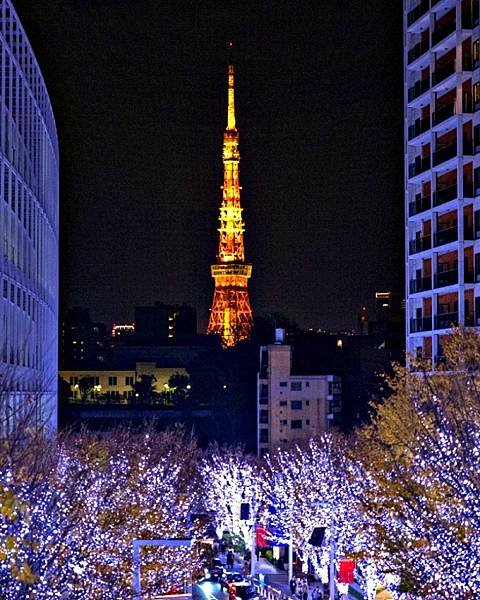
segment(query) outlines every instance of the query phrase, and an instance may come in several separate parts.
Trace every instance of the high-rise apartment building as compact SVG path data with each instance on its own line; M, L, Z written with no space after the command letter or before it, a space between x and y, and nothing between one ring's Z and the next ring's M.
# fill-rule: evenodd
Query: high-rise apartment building
M24 30L10 0L0 0L0 245L0 431L5 431L17 416L34 411L35 420L42 423L47 422L56 429L57 417L58 274L58 170L59 156L56 129L49 97L37 62Z
M437 362L442 360L442 342L454 325L475 326L480 325L480 288L476 283L480 278L480 134L480 36L478 0L404 0L405 171L406 291L407 351Z

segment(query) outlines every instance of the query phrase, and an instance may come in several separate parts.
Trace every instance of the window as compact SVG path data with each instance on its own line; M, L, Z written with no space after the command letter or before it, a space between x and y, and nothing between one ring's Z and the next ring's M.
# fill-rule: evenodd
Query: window
M285 400L281 400L279 404L281 405L279 406L287 406L287 401Z
M260 387L260 394L259 403L262 404L268 404L268 384L266 384L262 383Z
M341 383L337 382L329 382L328 385L328 395L339 394L341 394Z
M3 282L3 296L4 298L8 298L8 283L6 279L4 279Z
M265 410L260 410L259 422L263 424L268 424L268 410L263 409Z
M307 381L306 383L305 381L305 386L308 387L310 387L310 383Z
M133 386L134 382L134 377L132 376L125 376L125 385Z
M292 420L291 423L291 429L302 429L302 420Z
M108 379L108 385L111 386L116 386L117 384L117 377L115 376L109 376Z
M260 431L260 443L268 443L268 429L264 428L261 428Z
M291 391L302 391L302 382L300 381L292 381L291 384L290 389L291 387Z
M306 421L306 425L309 425L310 424L310 420L307 419Z
M94 381L94 385L98 386L99 384L100 386L100 380L99 376L95 376L93 379Z
M282 420L281 419L280 424L286 426L288 424L287 420Z
M279 385L281 386L279 387L287 387L287 382L283 381L281 381Z
M291 401L291 410L302 410L302 401L300 400L295 400Z
M309 406L310 405L310 401L308 400L306 400L306 406Z

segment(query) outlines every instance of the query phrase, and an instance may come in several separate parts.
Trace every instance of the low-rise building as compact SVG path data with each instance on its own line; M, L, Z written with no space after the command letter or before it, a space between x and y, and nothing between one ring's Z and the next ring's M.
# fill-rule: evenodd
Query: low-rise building
M137 362L134 369L120 369L110 368L103 370L96 369L82 370L60 370L60 376L70 384L73 400L87 399L92 400L101 398L126 403L135 395L134 385L144 376L153 377L152 382L156 393L170 391L169 382L170 377L176 373L187 375L186 369L179 367L158 367L156 362Z
M257 400L257 448L260 456L266 453L322 434L338 424L341 411L341 378L333 375L314 375L292 374L292 346L279 342L266 346L260 346L260 367L258 375Z

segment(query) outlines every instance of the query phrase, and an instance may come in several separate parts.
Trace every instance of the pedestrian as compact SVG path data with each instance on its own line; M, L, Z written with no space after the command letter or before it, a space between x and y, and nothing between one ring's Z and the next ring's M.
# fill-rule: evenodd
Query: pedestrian
M302 590L302 600L308 600L308 591L309 591L308 587L308 583L305 582L303 585Z
M245 560L244 562L243 569L243 576L246 578L248 575L250 570L249 566L249 562Z
M291 594L293 596L295 596L296 588L297 588L297 584L295 576L292 576L292 577L289 583Z
M229 569L233 569L234 563L234 556L232 550L230 549L227 554L227 568Z

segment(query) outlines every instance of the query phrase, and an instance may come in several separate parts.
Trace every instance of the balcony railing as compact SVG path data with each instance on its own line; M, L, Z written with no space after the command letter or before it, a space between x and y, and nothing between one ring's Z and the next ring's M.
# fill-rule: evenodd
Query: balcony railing
M417 20L427 12L429 8L429 4L428 0L422 0L418 5L407 14L407 25L409 26L413 24Z
M410 333L416 333L421 332L428 331L432 330L432 315L421 318L410 319Z
M433 165L437 165L442 163L456 156L457 154L457 144L456 140L451 143L436 150L433 154Z
M428 38L420 41L412 48L408 51L407 60L408 64L410 64L429 50L429 42Z
M421 158L417 157L414 162L409 165L409 177L411 178L429 169L431 164L430 156Z
M413 201L409 203L409 216L411 217L415 215L430 209L431 207L431 196L429 195L423 197L419 196Z
M434 288L438 288L456 284L458 283L458 269L453 269L448 271L438 272L434 277Z
M462 12L462 28L467 29L473 29L479 22L479 5L478 0L473 0L472 4L472 8L470 12L470 10L466 10Z
M409 126L408 131L408 139L410 140L427 131L430 129L430 117L424 117L424 118L416 120L414 124Z
M449 118L455 114L455 105L456 104L452 103L448 105L438 106L432 116L433 125L436 125L444 121Z
M437 66L435 70L432 74L432 85L436 85L454 73L455 73L455 60L452 61L443 65Z
M432 45L435 45L455 30L456 26L455 19L437 29L432 32Z
M446 244L457 240L458 236L457 225L438 231L434 235L434 247Z
M410 293L413 294L431 290L432 286L432 282L431 275L427 276L410 280L409 285Z
M410 241L409 244L409 253L412 254L418 253L427 250L431 248L431 235L425 235L427 236L420 237Z
M420 80L416 81L415 84L408 89L408 102L411 102L424 93L429 90L430 84L430 80L428 76L427 78Z
M439 189L433 193L433 206L438 206L451 200L455 199L457 196L457 184L452 185L448 186Z
M439 315L435 316L435 329L443 329L458 325L458 312L452 313L446 313Z

